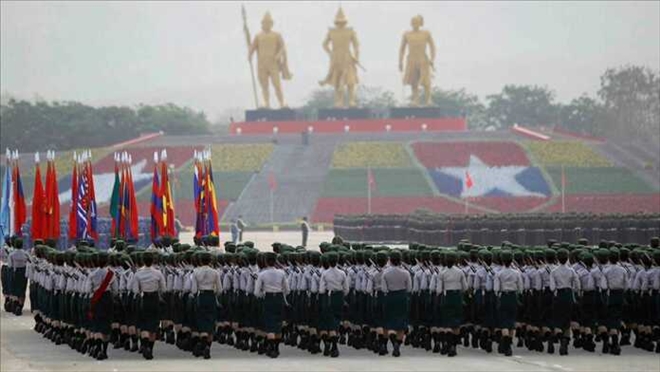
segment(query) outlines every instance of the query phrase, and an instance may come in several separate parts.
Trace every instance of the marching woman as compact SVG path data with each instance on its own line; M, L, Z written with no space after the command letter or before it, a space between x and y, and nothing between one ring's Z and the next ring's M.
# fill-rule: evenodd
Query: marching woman
M135 274L133 281L134 292L142 296L141 303L138 328L140 329L141 345L141 351L144 358L148 360L153 359L153 348L156 338L160 320L159 312L160 300L160 294L166 290L166 282L162 273L157 269L152 266L154 260L152 252L144 252L143 257L144 267L138 270Z
M212 260L211 253L205 252L200 255L201 266L193 270L193 291L197 293L196 301L197 301L196 311L197 319L197 329L200 334L200 342L196 345L196 349L193 354L197 356L202 356L206 359L210 359L210 350L213 339L217 314L216 295L222 291L222 285L220 276L218 272L210 266Z
M92 344L89 355L99 360L107 359L107 350L111 328L113 304L111 285L118 285L113 271L107 266L108 262L108 254L104 251L93 256L93 260L97 267L95 270L90 273L89 278L86 283L87 287L87 293L93 294L91 295L89 311L87 315L89 320L91 320L92 340Z
M501 260L504 267L495 274L494 283L494 291L499 300L498 315L499 327L502 332L502 338L497 350L506 356L512 356L512 344L517 316L518 307L517 296L523 292L524 287L521 273L511 267L513 257L510 251L503 251L501 255Z
M348 295L350 289L348 277L345 272L337 268L338 257L336 252L330 252L325 254L327 258L328 269L324 271L321 277L319 287L319 296L321 303L321 319L319 327L321 331L321 337L324 342L324 356L338 357L339 353L337 346L338 337L337 333L342 317L342 313L344 301L344 296Z
M560 249L557 254L559 265L550 273L550 289L554 293L553 304L553 316L554 336L560 340L560 355L568 355L568 344L570 339L571 319L573 312L574 299L576 295L580 290L580 281L578 276L574 270L567 265L569 253L566 249Z
M445 331L446 337L446 341L444 344L448 357L456 356L456 346L460 338L460 327L463 322L463 309L462 300L464 291L468 290L467 280L463 271L455 266L457 256L455 252L451 251L446 253L445 258L445 263L446 269L439 274L436 286L436 293L444 295L441 307L442 317L441 333Z
M279 355L279 344L281 339L282 327L284 312L285 296L289 295L289 288L286 274L283 270L275 268L277 256L274 252L268 252L263 255L265 255L265 269L258 274L254 287L254 295L260 299L263 307L262 324L262 329L266 334L266 355L272 358L277 358Z
M400 357L400 346L403 341L404 335L408 329L409 319L409 299L412 288L412 281L411 276L407 270L401 267L401 253L393 250L390 254L390 266L383 271L381 284L382 291L385 295L383 302L383 325L393 346L392 356L396 357Z

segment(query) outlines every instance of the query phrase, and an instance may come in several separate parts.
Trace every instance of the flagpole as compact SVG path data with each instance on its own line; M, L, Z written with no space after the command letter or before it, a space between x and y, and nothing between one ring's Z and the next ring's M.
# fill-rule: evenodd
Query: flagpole
M270 219L272 225L274 222L274 190L271 186L270 191Z
M565 214L565 172L563 163L561 168L562 176L562 187L561 191L562 205L562 213Z
M468 214L469 206L469 201L468 203L469 198L467 195L465 198L465 212L466 216Z
M371 169L372 168L368 167L368 177L367 181L368 187L367 193L368 191L368 215L371 215L372 208L371 207L372 202L371 197L371 186L372 188L371 182L372 172L371 174Z

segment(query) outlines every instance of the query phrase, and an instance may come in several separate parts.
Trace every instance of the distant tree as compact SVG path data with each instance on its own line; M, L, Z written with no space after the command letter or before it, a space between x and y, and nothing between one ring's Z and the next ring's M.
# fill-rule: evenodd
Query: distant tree
M603 105L596 100L586 95L572 100L569 104L560 106L559 111L559 121L556 125L574 132L593 135L600 135L604 134L604 129L602 125L606 117Z
M650 136L657 140L660 135L660 79L658 72L642 66L626 66L624 67L607 69L601 77L601 87L598 94L610 119L605 124L604 130L611 136L626 137L645 137Z
M445 90L434 88L432 94L432 99L433 105L439 107L442 112L452 116L460 116L468 118L468 125L473 129L480 129L486 127L488 123L485 116L485 112L486 108L476 95L468 93L463 88L458 90Z
M506 85L503 89L501 93L487 96L488 103L487 116L490 123L496 127L501 128L505 128L516 124L530 126L553 125L557 119L557 107L554 103L554 93L547 87Z
M120 107L114 106L97 108L76 102L48 102L41 100L34 102L10 99L4 104L0 105L0 127L2 131L0 138L0 147L4 149L8 147L29 151L49 149L64 150L75 148L104 146L133 138L141 133L161 130L171 134L193 134L208 133L209 124L204 114L170 104L158 106L140 106L137 111L129 107Z

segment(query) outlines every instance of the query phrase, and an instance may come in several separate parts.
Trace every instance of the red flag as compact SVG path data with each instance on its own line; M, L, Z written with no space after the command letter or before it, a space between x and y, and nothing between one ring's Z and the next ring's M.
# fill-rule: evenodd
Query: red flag
M368 168L367 173L368 186L370 190L371 190L375 189L377 185L376 182L374 175L371 169L372 168Z
M35 180L32 204L31 237L33 241L37 239L44 239L45 235L44 223L46 222L44 211L44 189L42 184L39 164L38 161L35 165Z
M171 186L169 180L168 169L166 161L162 160L161 177L161 185L160 196L162 199L162 220L163 234L171 237L175 236L174 219L174 204L172 199Z
M468 189L472 188L474 184L472 179L468 171L466 171L466 177L465 182L467 190Z
M88 185L89 190L87 194L88 198L88 206L89 210L88 217L88 229L91 235L94 240L98 240L99 237L97 227L97 215L95 193L95 188L94 184L92 164L91 157L91 152L89 159L88 157L87 166Z
M47 216L46 231L46 238L59 239L60 235L60 210L59 193L57 181L56 167L52 159L48 163L46 179L46 212Z
M20 174L20 170L17 162L14 167L13 189L14 205L14 231L17 236L22 236L22 232L21 230L25 222L26 218L26 206Z
M129 170L128 175L128 180L127 187L129 188L130 206L130 228L132 237L138 240L138 211L137 204L131 170Z
M78 203L78 182L77 167L75 159L73 165L71 188L71 197L69 213L69 227L68 236L70 240L75 240L77 237L77 212L76 207Z
M268 181L270 190L272 191L276 190L277 186L277 181L275 175L271 172L270 174L269 172Z

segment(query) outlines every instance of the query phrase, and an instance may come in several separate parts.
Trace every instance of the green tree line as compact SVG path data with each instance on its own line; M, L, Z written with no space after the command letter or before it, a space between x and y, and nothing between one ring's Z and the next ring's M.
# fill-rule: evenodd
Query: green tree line
M601 77L600 87L595 97L583 95L565 103L557 102L554 91L548 87L520 85L505 85L499 93L486 96L484 100L464 89L452 90L434 89L432 93L432 103L446 112L458 112L467 118L470 129L506 128L516 124L532 127L558 127L588 135L616 137L650 137L656 141L660 140L660 79L658 72L642 66L625 66L606 70ZM368 107L380 107L384 103L390 106L397 105L393 92L370 88L359 91L362 106ZM315 90L309 97L303 109L310 112L316 108L332 106L333 100L331 90Z
M201 134L208 133L210 124L204 113L194 111L188 108L170 104L152 106L142 105L135 107L118 106L94 107L75 102L48 102L42 101L32 102L21 100L10 99L0 106L0 148L17 148L23 151L31 151L47 149L64 150L79 148L105 146L137 137L141 134L162 131L168 134Z

